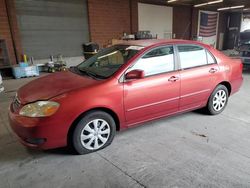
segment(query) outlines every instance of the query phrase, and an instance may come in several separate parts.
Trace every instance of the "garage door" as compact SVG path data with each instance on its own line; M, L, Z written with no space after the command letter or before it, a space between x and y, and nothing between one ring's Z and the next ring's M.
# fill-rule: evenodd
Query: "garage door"
M57 56L55 55L61 54L66 57L78 56L82 55L82 44L89 41L88 17L87 10L87 4L86 0L16 0L16 7L18 24L20 32L23 50L28 56L32 56L36 59L40 59L47 58L51 55Z

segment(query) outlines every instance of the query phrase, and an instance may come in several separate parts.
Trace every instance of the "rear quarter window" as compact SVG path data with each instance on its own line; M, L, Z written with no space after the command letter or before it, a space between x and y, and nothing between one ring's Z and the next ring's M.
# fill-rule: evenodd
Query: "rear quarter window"
M207 56L207 60L208 64L215 64L216 62L216 61L213 55L207 50L206 49Z

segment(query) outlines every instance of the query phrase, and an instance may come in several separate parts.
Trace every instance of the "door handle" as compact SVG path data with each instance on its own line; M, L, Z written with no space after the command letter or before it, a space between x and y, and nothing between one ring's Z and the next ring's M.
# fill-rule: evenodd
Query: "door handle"
M209 71L210 73L214 73L218 71L216 68L211 68Z
M173 82L177 81L178 79L179 81L179 78L175 76L171 76L168 80L168 81Z

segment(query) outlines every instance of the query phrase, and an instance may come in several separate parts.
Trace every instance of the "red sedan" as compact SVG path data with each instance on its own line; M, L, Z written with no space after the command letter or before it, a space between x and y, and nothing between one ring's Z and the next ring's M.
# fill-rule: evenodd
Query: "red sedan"
M22 143L27 146L45 149L67 146L72 146L79 154L83 154L99 150L109 145L112 141L117 131L151 120L201 108L205 108L208 113L212 115L221 113L227 105L228 97L238 91L242 83L242 65L241 60L231 59L210 46L193 41L177 40L147 40L126 42L102 50L94 56L66 72L55 73L35 80L20 88L9 110L10 125Z

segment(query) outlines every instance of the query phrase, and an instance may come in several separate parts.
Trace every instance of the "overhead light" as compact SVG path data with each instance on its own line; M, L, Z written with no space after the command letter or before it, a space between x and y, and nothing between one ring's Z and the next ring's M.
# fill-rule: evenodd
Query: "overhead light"
M176 1L178 0L168 0L167 3L177 2Z
M208 5L213 4L220 3L224 1L222 0L218 0L209 2L208 1Z
M225 7L224 8L220 8L216 9L219 11L232 9L230 8L232 7Z
M234 6L221 8L217 9L218 11L227 10L235 9L244 8L245 6L246 5L242 5L238 6Z
M232 6L231 9L244 8L245 6L246 5L242 5L238 6Z
M223 0L215 0L217 1L212 1L205 3L197 4L193 6L195 7L201 7L202 6L214 4L223 2Z
M203 3L201 4L197 4L193 6L195 7L199 7L204 6L209 4L207 3Z
M250 10L250 8L247 8L243 9L243 11L247 11Z

